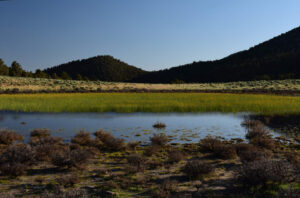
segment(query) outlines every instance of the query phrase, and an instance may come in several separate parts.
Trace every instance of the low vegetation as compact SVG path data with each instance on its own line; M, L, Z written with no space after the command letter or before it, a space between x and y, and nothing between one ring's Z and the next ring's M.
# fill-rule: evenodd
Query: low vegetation
M69 92L73 93L75 92L79 93L90 92L199 92L244 93L267 93L296 94L300 92L300 80L263 80L242 82L212 83L192 83L186 84L182 83L164 84L133 83L119 82L90 81L78 80L69 80L40 78L16 77L2 76L0 75L0 93L65 93Z
M0 95L0 110L6 110L30 112L254 112L268 114L300 114L300 98L289 96L263 95L247 94L235 94L201 93L170 93L168 94L162 93L79 93L73 94L6 94Z
M253 122L247 126L248 143L232 140L226 140L209 136L200 140L199 143L181 144L169 144L167 136L161 134L152 136L149 140L149 145L142 145L138 142L132 142L126 143L121 139L116 138L108 132L99 130L92 135L87 131L81 131L73 137L70 143L63 143L61 138L52 136L48 129L34 129L27 143L17 137L17 141L2 141L0 147L0 184L1 197L98 197L161 197L165 198L186 196L191 197L240 197L244 198L257 197L285 197L289 195L298 196L300 183L299 160L300 146L296 141L285 142L271 137L261 122ZM268 147L252 142L256 138L271 140L274 146ZM17 132L6 130L5 137L14 137ZM255 131L259 128L259 132Z

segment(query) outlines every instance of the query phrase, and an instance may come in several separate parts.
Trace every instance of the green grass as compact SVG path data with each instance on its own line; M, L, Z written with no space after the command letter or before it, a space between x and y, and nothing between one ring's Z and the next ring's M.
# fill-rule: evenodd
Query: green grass
M300 114L300 97L269 95L241 94L201 93L80 93L74 93L72 94L24 94L8 95L6 94L0 95L0 110L6 110L30 112L251 112L267 114Z

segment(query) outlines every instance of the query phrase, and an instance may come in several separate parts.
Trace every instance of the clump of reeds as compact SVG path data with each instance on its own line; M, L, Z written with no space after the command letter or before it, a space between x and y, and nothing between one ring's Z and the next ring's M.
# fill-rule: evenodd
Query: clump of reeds
M165 124L161 122L155 122L157 123L153 124L153 128L159 129L163 129L166 128L166 124Z

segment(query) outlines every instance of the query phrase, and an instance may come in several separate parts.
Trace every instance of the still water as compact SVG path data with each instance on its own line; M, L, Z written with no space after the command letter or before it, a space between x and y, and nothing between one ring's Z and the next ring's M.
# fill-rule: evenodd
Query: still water
M248 114L244 113L234 114L210 113L31 113L9 112L0 112L0 129L6 128L17 131L18 133L23 134L27 140L32 130L36 128L43 128L50 129L54 136L64 137L64 141L69 141L75 134L81 130L88 131L92 133L99 129L103 129L110 132L116 137L122 138L128 141L140 141L146 143L154 133L164 133L170 137L173 143L179 143L196 142L208 135L225 137L225 139L238 138L244 139L245 135L245 128L241 124ZM153 129L152 125L158 121L166 124L166 128L162 130Z

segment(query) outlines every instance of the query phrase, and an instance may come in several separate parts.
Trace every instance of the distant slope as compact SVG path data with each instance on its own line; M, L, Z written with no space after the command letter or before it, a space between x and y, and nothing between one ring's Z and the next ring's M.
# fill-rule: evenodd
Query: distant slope
M188 82L227 82L240 81L263 80L292 79L300 79L300 26L286 33L269 40L247 50L236 53L222 59L214 61L197 62L164 70L149 72L127 64L110 56L99 56L87 59L74 61L44 70L48 74L52 75L55 73L60 76L65 72L69 74L73 80L77 78L79 73L82 77L87 77L91 80L100 80L105 81L157 83Z
M76 79L79 73L82 77L86 77L92 80L111 81L118 82L122 82L129 81L141 75L147 73L144 71L114 58L111 56L98 56L90 58L81 60L74 61L50 68L43 70L51 76L55 73L60 76L65 72L70 75L72 79Z
M219 82L240 81L244 81L266 79L266 80L273 79L277 79L300 78L300 27L299 27L286 33L253 47L248 50L239 52L217 61L197 62L164 70L147 73L131 81L136 82L164 83L168 82L176 81L193 82Z

